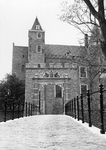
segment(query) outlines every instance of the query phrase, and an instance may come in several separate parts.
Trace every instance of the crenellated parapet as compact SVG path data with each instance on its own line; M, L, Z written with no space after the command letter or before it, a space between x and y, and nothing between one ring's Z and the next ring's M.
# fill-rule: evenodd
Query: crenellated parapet
M47 54L45 55L46 59L60 59L73 60L78 61L82 59L84 59L84 57L83 56L79 56L69 55L55 55L51 54Z
M35 68L53 68L51 69L56 68L60 69L63 68L68 68L66 69L70 68L71 70L71 68L76 69L77 67L77 63L63 63L65 64L61 63L39 63L41 64L35 63L37 64L33 63L35 64L31 63L27 63L26 65L26 69L30 68L34 69Z

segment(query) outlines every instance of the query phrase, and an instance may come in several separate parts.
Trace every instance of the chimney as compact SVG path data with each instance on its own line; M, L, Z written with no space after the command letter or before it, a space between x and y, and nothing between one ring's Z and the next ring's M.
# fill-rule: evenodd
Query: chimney
M85 42L85 47L88 48L88 34L85 34L85 40L84 38Z

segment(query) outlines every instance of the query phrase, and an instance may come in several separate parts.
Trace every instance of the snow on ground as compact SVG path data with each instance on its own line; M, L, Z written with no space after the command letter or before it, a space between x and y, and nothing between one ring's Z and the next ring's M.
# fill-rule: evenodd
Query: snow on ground
M86 124L82 124L74 119L68 116L62 115L38 115L36 116L28 117L12 120L5 123L4 122L0 123L0 150L106 150L106 139L104 138L106 135L103 136L103 137L93 133L86 128Z
M82 123L82 121L80 119L78 122L78 120L71 117L71 119L74 119L72 120L80 124L84 127L86 128L93 133L104 138L106 138L106 131L105 134L101 134L100 131L100 129L92 125L92 127L89 127L89 124L85 122L86 123Z

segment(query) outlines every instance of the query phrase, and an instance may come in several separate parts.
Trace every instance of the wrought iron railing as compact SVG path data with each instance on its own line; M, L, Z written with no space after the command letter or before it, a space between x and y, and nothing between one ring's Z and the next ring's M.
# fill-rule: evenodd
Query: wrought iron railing
M8 120L13 120L17 118L19 119L21 117L25 117L39 114L39 107L31 103L20 101L22 100L18 100L18 101L14 99L11 100L6 98L2 101L2 105L1 103L2 107L0 109L0 122L4 121L5 122Z
M89 89L86 94L86 97L85 97L81 94L82 95L75 97L77 98L74 98L68 102L65 106L65 114L73 117L78 119L79 120L77 121L82 120L82 123L86 122L90 125L88 126L91 127L93 125L99 128L100 128L100 132L101 134L105 134L106 126L106 108L105 104L106 106L104 95L106 94L103 86L102 83L99 87L99 90L92 93L91 93ZM97 97L95 94L99 94L98 95ZM94 94L95 96L95 98L93 98Z

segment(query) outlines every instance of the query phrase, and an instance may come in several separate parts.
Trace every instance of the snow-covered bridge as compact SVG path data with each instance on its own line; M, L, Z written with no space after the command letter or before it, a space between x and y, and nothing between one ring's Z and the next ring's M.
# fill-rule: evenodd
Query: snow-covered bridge
M79 122L68 116L64 115L35 115L37 116L26 117L5 122L1 122L0 125L0 150L106 150L106 134L102 135L100 135L100 130L94 127L90 128L85 124L82 124Z

